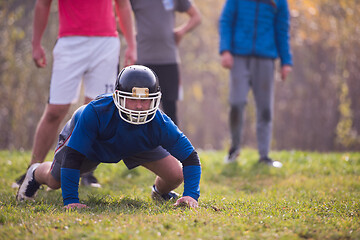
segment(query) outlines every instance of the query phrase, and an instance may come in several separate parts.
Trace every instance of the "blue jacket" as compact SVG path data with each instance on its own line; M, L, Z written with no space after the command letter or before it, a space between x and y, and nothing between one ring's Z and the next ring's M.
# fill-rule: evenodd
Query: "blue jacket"
M274 58L280 57L282 65L292 65L292 57L290 49L290 38L289 33L290 19L287 0L226 0L219 22L220 46L220 52L229 51L234 55L251 56L255 56L276 59Z

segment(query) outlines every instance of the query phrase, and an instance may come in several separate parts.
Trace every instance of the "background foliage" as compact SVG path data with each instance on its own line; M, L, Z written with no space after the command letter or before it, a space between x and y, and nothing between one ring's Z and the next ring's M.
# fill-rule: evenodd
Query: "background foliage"
M360 90L358 59L360 55L360 8L355 0L288 0L291 11L291 40L294 59L294 70L287 82L283 82L276 76L275 114L273 144L273 149L300 149L324 151L335 150L360 150L360 99L357 94ZM42 42L46 49L49 66L45 69L37 69L32 61L31 48L32 14L35 1L7 0L0 0L0 149L30 149L37 122L40 118L48 97L49 80L51 75L51 52L56 40L57 32L57 1L53 2L49 22ZM181 68L184 97L179 110L180 127L188 136L196 147L207 149L224 149L229 145L228 124L228 72L219 65L217 24L224 0L195 1L202 14L203 20L202 25L186 37L180 46L182 63ZM254 102L250 95L245 124L244 145L256 147ZM181 22L184 16L178 15L177 20Z

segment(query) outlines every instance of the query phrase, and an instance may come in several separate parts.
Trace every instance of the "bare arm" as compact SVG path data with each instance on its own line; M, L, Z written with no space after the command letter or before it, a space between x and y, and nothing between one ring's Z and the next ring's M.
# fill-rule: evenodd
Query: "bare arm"
M116 6L116 10L119 20L119 26L124 35L125 38L127 42L127 48L125 52L125 61L124 65L127 66L135 63L137 59L136 44L132 16L132 11L131 6L129 0L115 0Z
M189 18L189 20L185 23L178 27L174 30L175 38L177 44L178 46L180 42L184 35L192 30L196 27L201 23L201 16L199 11L193 2L192 5L186 13L188 14Z
M45 67L47 63L46 59L45 52L41 44L41 40L47 24L52 0L37 0L35 6L34 14L33 27L33 31L32 44L33 52L32 50L33 59L37 67L41 67L41 68Z

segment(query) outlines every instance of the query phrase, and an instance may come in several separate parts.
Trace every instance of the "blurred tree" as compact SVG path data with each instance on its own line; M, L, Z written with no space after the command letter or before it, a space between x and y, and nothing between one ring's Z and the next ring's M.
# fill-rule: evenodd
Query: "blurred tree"
M340 150L360 150L360 99L357 94L360 90L359 72L360 40L360 7L357 0L288 0L291 11L291 37L294 60L294 70L288 81L282 83L276 75L275 113L273 149L294 149L323 151ZM48 97L51 71L51 52L57 36L57 6L53 3L44 40L49 66L45 69L37 69L32 61L31 52L32 17L34 1L12 0L0 0L0 149L9 148L31 148L36 125L41 115ZM185 132L196 147L208 149L225 149L229 143L228 124L228 72L220 66L218 50L218 19L225 0L195 1L203 16L202 24L183 39L180 47L181 63L181 77L184 90L184 98L179 105L179 116L180 128ZM254 103L251 96L247 110L243 137L244 145L255 147L255 118ZM179 22L183 21L179 14Z
M0 148L24 148L28 149L31 148L34 131L48 97L47 95L49 83L50 69L47 69L39 71L33 64L31 51L32 11L33 5L33 1L10 0L8 1L0 1L0 46L1 50L0 59L1 66L0 69L0 94L1 98L0 105L0 133L2 137L0 139ZM47 31L48 41L45 45L54 44L56 37L56 29L51 28Z

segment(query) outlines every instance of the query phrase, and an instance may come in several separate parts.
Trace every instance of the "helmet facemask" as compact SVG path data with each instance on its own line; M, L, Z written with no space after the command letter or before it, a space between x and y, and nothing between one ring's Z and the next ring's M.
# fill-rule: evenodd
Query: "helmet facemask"
M127 92L119 90L115 90L113 96L114 102L119 110L119 114L122 119L127 122L135 125L144 124L150 122L155 116L156 112L160 105L161 93L160 91L153 93L149 93L149 88L143 88L133 87L131 92ZM150 106L148 110L133 110L126 107L126 103L128 99L141 100L150 100Z

